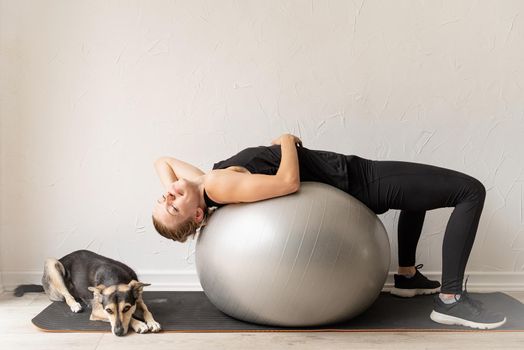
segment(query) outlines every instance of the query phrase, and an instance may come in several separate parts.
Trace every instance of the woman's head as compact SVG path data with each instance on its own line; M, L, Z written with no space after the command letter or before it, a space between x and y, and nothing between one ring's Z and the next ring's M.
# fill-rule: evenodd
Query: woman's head
M180 179L170 184L166 191L157 201L157 203L153 209L152 218L155 229L164 237L178 241L185 242L189 236L193 235L196 231L205 221L208 215L207 208L203 202L202 196L198 184L185 179Z

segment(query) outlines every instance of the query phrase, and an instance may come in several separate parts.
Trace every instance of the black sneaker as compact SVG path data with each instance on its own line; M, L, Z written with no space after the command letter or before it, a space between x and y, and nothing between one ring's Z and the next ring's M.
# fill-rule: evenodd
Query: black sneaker
M423 267L423 264L418 264L420 265L415 266L416 271L414 277L408 278L402 275L394 274L394 280L395 282L394 287L390 292L391 294L402 297L413 297L417 295L428 294L432 294L436 293L440 291L440 283L437 281L433 281L428 279L417 270Z
M434 308L430 316L431 319L435 322L448 325L459 325L473 328L484 329L492 329L502 326L506 321L506 317L500 313L496 313L486 310L480 301L472 299L467 292L467 289L461 294L459 299L455 298L456 302L449 304L443 302L437 294L434 300Z

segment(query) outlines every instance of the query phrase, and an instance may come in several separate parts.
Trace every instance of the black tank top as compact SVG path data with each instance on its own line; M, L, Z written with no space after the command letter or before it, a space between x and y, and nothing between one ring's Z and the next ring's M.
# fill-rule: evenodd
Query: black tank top
M336 187L347 192L349 187L348 169L347 164L353 156L341 154L333 152L320 150L311 150L304 147L297 147L297 152L299 163L300 181L313 181L325 183ZM214 163L213 169L223 169L233 166L240 166L244 167L254 174L262 174L273 175L277 173L280 164L281 156L281 145L273 145L271 146L260 146L247 148L239 152L230 158ZM210 199L204 189L204 200L209 207L213 206L220 207L226 204L217 203Z

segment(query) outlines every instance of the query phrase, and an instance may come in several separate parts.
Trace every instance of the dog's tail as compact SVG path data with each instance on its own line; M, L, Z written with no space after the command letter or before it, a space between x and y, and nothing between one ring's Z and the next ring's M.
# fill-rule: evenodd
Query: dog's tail
M17 298L22 296L26 293L32 292L37 293L44 292L44 289L42 285L31 284L28 284L24 285L20 285L14 289L14 294Z

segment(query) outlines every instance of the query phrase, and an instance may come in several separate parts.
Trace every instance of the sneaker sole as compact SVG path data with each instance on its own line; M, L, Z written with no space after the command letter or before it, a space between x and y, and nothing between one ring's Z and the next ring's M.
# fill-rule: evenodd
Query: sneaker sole
M430 318L435 322L442 324L451 325L459 325L479 329L493 329L502 326L506 322L506 318L499 322L493 323L481 323L470 321L456 317L440 313L433 310L431 314L430 313Z
M421 295L434 294L440 292L440 287L433 289L408 289L392 288L390 292L392 294L398 296L407 298L408 297L413 297L417 295Z

